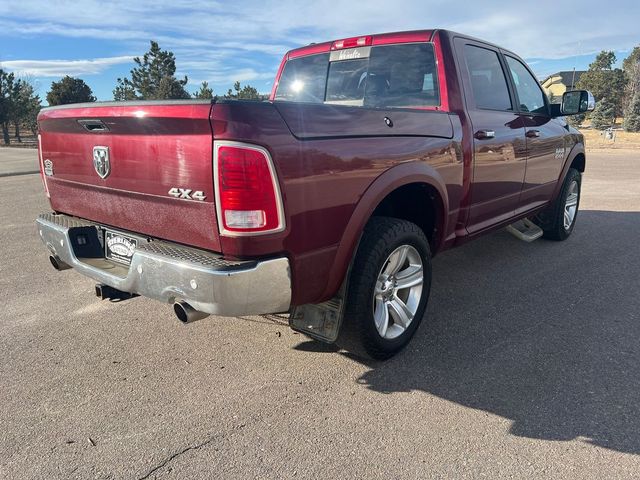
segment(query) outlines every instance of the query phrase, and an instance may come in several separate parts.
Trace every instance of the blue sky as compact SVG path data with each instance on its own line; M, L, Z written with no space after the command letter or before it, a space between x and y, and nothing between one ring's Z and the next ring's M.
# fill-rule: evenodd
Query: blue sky
M176 54L178 75L189 75L188 89L193 92L206 79L218 94L223 93L237 80L254 85L261 93L269 91L282 55L289 49L310 43L371 33L432 28L448 28L492 41L525 57L540 78L559 70L585 69L599 50L615 50L619 63L640 40L640 2L629 0L605 3L586 0L576 3L552 1L522 2L427 0L394 1L368 0L364 2L267 0L224 2L199 0L59 1L0 0L0 67L31 78L44 98L52 82L66 74L83 78L91 87L99 100L110 100L117 77L126 76L133 65L132 59L148 50L150 38Z

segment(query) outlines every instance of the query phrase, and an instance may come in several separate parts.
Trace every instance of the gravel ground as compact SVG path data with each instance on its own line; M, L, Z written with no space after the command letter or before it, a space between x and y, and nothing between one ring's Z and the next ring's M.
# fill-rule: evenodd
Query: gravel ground
M33 219L47 208L39 175L0 177L0 478L403 478L638 478L640 474L640 196L640 153L636 152L590 152L579 221L571 239L561 244L540 240L528 245L501 231L439 256L434 261L434 284L427 316L409 348L387 363L366 363L290 331L281 317L211 318L188 325L179 324L168 306L141 297L120 303L98 302L92 292L93 282L73 272L54 272L36 234ZM0 166L6 161L7 149L1 149Z

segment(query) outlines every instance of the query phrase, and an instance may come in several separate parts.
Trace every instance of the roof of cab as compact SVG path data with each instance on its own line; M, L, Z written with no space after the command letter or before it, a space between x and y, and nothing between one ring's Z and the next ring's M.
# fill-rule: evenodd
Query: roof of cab
M444 29L428 29L424 30L404 31L361 36L372 36L372 46L379 45L397 43L422 42L432 41L436 33L447 36L452 39L456 37L460 37L475 42L481 43L517 57L518 55L507 49L488 41L464 34ZM320 53L329 52L333 43L339 39L318 43L314 43L288 51L285 56L285 60L298 57Z
M417 30L413 31L393 32L365 36L372 36L372 46L378 45L395 43L424 42L430 41L435 31L436 30ZM334 42L341 39L336 39L330 41L319 43L313 43L309 45L291 50L286 54L287 59L320 53L329 52Z

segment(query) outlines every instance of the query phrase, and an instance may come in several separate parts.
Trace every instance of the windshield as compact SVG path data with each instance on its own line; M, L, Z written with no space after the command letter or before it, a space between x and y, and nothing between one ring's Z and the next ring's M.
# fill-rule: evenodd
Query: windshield
M438 106L440 102L438 88L437 71L433 46L429 43L413 43L356 48L306 56L289 60L284 67L275 96L275 101L285 101L377 107L381 108Z

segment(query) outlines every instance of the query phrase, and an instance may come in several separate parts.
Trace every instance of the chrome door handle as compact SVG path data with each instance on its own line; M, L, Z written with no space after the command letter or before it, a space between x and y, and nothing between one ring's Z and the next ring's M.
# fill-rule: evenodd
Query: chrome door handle
M478 130L474 135L475 138L479 140L487 139L491 139L495 138L495 131L491 130Z
M538 130L533 129L531 130L527 130L526 135L527 137L532 138L536 138L540 137L540 131Z

